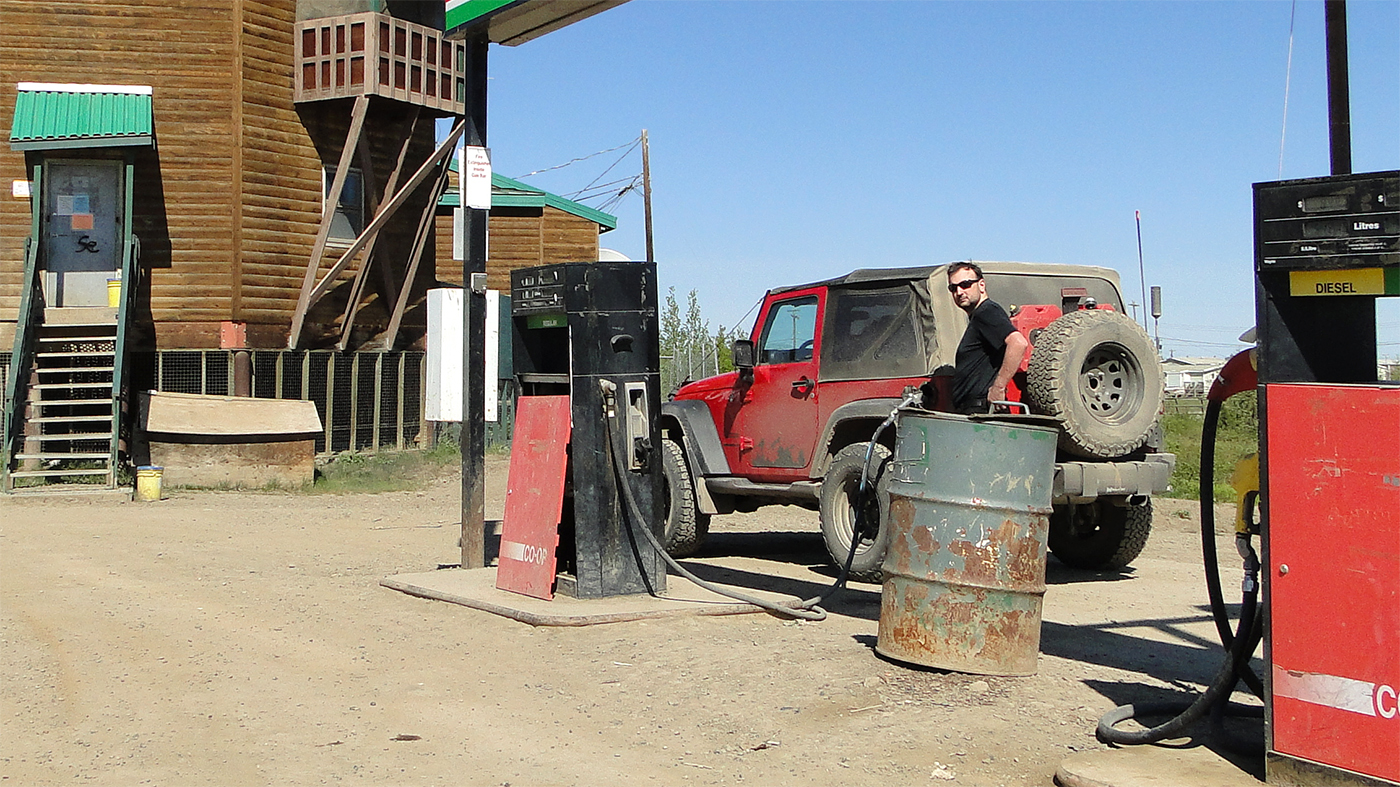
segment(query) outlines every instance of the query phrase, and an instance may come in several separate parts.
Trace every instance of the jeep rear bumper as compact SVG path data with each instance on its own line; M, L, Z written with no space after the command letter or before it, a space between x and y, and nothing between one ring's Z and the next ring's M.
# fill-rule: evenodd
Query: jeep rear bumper
M1168 453L1148 453L1141 461L1098 462L1060 462L1056 464L1052 491L1053 503L1083 503L1102 497L1150 496L1167 490L1170 478L1176 462L1176 455Z

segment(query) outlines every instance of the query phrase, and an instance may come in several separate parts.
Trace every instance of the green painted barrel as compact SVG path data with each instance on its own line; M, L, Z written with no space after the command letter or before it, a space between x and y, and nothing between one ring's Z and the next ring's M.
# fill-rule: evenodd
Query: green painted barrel
M876 651L889 658L925 666L978 674L1015 676L1035 674L1039 644L1057 431L1050 427L1011 422L981 421L944 413L905 413L898 424L894 456L890 468L889 545L883 567L885 577Z

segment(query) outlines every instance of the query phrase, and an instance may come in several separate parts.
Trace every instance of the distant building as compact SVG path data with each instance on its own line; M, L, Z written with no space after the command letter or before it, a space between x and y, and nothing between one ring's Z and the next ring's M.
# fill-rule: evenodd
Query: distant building
M1215 358L1191 357L1172 357L1162 360L1167 395L1173 397L1199 397L1205 395L1223 367L1226 360Z

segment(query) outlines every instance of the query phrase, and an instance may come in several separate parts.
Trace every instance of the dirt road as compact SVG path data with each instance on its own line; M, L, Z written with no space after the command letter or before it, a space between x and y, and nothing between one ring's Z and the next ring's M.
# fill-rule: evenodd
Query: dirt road
M1050 563L1039 674L1028 678L988 678L907 668L874 655L879 587L864 584L832 605L824 623L796 623L761 614L684 618L567 629L536 628L455 605L414 598L378 586L382 577L458 563L458 481L444 478L425 492L338 496L174 492L167 501L146 504L85 499L0 499L0 781L10 784L185 785L441 784L506 785L784 784L789 785L1047 785L1063 756L1099 746L1092 733L1098 715L1123 702L1171 698L1209 678L1220 660L1204 599L1194 505L1162 500L1146 554L1128 572L1096 576ZM812 596L830 580L812 512L784 509L715 519L716 534L699 563L760 575L773 560L811 568L793 594ZM503 505L504 461L491 459L487 515L499 516ZM1225 588L1237 587L1236 569L1226 565Z

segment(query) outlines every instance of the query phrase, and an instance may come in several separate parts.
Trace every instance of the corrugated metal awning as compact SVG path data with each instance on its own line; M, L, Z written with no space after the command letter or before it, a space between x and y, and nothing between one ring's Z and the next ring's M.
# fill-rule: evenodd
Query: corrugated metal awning
M492 172L492 207L540 207L548 205L599 224L602 232L616 230L618 221L616 216ZM460 195L457 189L449 188L438 201L438 208L456 208L460 206ZM455 157L449 166L454 173L460 171Z
M29 83L19 83L10 140L12 149L25 150L126 146L148 146L153 145L152 88L148 86Z

